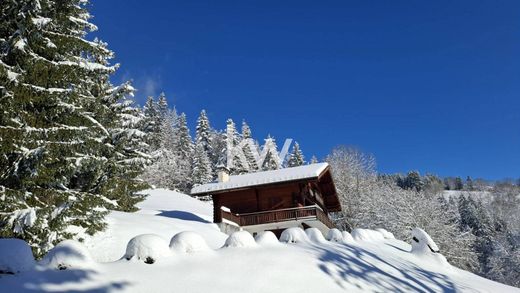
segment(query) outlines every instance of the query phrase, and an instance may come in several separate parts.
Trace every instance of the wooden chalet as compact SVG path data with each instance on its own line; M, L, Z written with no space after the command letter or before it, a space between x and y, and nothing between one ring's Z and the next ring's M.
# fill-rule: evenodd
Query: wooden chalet
M229 176L226 171L219 171L219 181L194 187L190 193L195 196L211 196L214 204L214 222L218 224L223 232L230 233L236 230L240 227L254 234L258 232L269 230L278 235L286 228L299 226L303 228L314 227L326 233L333 225L327 214L341 210L340 204L332 177L330 167L326 162L302 166L240 175Z

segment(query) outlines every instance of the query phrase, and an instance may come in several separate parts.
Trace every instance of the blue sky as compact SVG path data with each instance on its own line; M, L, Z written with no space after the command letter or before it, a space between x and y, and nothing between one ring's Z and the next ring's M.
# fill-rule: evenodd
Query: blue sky
M271 133L282 146L284 138L297 139L308 159L313 153L322 159L337 144L353 145L376 156L379 171L389 173L417 170L445 176L456 175L496 179L520 176L520 1L202 1L95 1L92 5L93 22L101 28L95 34L108 43L121 67L113 81L132 79L139 90L137 100L142 103L146 95L165 91L171 104L188 114L192 127L201 109L206 109L214 127L223 128L228 117L239 123L246 118L256 138L262 139Z

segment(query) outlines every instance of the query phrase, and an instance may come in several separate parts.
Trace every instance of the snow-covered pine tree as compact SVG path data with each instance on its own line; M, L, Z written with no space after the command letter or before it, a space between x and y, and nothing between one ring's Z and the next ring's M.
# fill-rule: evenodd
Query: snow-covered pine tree
M226 122L226 147L227 167L230 171L231 174L240 174L247 173L248 168L241 159L236 152L235 148L239 145L241 141L240 134L236 131L236 126L232 119L228 119Z
M278 152L276 142L274 138L273 138L269 135L267 139L265 139L265 141L262 152L263 163L262 164L262 170L274 170L279 169L281 168L281 164L278 156Z
M212 172L212 168L211 163L205 150L202 144L197 143L195 147L193 158L192 171L191 178L191 182L194 186L207 183L212 181L213 177Z
M117 201L109 200L102 192L107 182L116 181L123 175L133 177L129 172L106 172L106 167L114 163L117 151L112 144L112 131L119 122L118 108L110 108L106 94L111 91L108 81L118 66L110 66L108 61L113 55L103 42L85 40L86 33L97 28L89 22L90 15L85 8L89 1L67 0L57 2L48 0L32 1L4 0L0 6L0 80L2 89L0 99L0 206L0 237L16 237L25 239L33 248L36 255L40 256L58 242L74 236L67 228L72 225L81 227L88 233L93 233L105 227L103 218L108 208L115 208Z
M108 111L105 116L107 128L110 134L112 150L104 168L106 181L101 184L102 188L100 190L107 198L113 201L115 205L114 209L125 211L136 211L135 204L143 200L145 196L139 192L150 186L147 183L137 177L143 173L146 166L151 163L151 156L145 153L149 147L145 140L146 134L140 130L144 121L144 115L140 109L134 106L134 102L126 97L133 96L134 89L128 82L114 88L107 80L104 102L106 103Z
M152 154L159 148L160 140L158 136L160 132L159 115L159 108L153 97L149 96L146 101L143 110L145 118L142 130L146 133L147 137L147 142L149 146L148 153Z
M289 157L289 159L287 162L288 167L294 167L304 165L305 163L303 154L297 142L294 143L293 149Z
M251 130L245 120L242 123L242 139L246 141L242 149L245 157L249 172L255 172L259 170L259 166L255 157L254 152L258 153L258 148L257 144L253 139Z
M176 139L176 144L174 152L177 162L177 170L174 175L178 183L177 189L184 192L189 192L192 185L190 181L192 160L193 150L194 149L193 144L187 123L186 114L182 112L178 117L176 123L175 133Z
M316 156L314 154L311 158L310 162L308 163L310 164L314 164L319 162Z
M208 118L205 110L202 110L197 120L195 141L195 145L200 145L206 154L210 162L216 161L217 159L213 149L213 145L211 140L212 138L212 130L210 124L209 118ZM210 164L211 170L211 174L215 173L214 172L213 164Z
M157 105L159 116L158 115L159 125L163 124L162 123L162 119L163 121L168 113L168 105L165 93L163 92L162 91L159 95Z

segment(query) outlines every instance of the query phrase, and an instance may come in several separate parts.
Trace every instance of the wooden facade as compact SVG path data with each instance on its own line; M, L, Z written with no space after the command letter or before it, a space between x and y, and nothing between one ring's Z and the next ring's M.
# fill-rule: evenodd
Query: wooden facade
M315 177L257 185L213 191L209 193L200 193L194 195L211 195L214 206L214 223L221 223L225 220L235 223L242 227L272 224L282 222L297 221L302 222L317 221L332 229L332 224L327 213L341 210L340 205L329 166Z

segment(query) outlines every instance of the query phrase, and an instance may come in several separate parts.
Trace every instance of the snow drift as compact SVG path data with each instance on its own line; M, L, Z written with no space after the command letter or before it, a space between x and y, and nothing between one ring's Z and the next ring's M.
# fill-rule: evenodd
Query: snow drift
M11 238L0 239L0 274L13 274L29 270L33 268L35 264L35 261L31 249L28 244L24 241L19 239Z
M269 231L265 231L258 234L255 238L256 243L262 246L269 246L278 245L280 244L276 236L273 232Z
M303 229L297 227L293 227L287 229L283 231L280 237L280 242L291 243L304 243L309 242L309 239L307 235Z
M253 237L249 232L245 231L238 231L231 234L226 241L224 245L224 247L232 247L236 248L241 247L239 248L252 247L256 247L257 245L254 238Z

